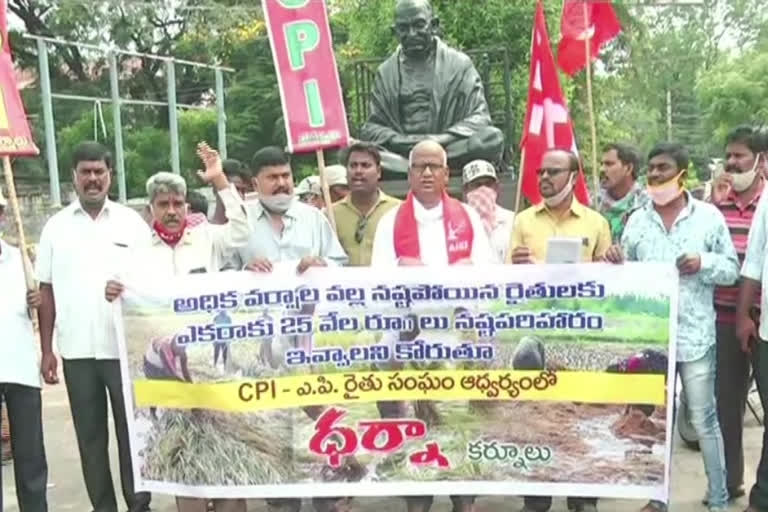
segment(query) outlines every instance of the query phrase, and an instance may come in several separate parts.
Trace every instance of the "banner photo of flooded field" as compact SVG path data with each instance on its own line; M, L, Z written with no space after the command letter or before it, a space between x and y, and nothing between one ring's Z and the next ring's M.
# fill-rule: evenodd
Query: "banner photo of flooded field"
M277 265L272 273L228 272L128 283L116 311L136 486L141 490L196 497L391 496L445 494L559 495L667 499L672 430L671 385L674 380L678 277L674 266L642 264L515 265L478 267L314 268L299 276L293 263Z

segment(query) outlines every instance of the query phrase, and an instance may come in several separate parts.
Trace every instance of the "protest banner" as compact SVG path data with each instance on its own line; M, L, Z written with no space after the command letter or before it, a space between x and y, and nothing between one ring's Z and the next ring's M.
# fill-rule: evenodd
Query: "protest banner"
M278 265L271 274L230 272L128 283L116 312L135 478L139 490L203 497L371 496L447 494L566 495L666 499L671 445L672 387L677 311L677 273L672 266L646 264L456 267L451 269L402 267L374 273L368 268L321 268L297 276L295 263Z
M289 152L307 152L348 145L349 135L345 110L333 48L325 0L262 0L278 81Z

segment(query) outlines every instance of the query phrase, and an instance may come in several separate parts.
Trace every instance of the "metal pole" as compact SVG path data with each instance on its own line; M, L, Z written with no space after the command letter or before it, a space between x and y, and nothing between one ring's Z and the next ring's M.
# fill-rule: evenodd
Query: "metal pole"
M217 110L218 144L218 150L222 159L227 159L226 128L226 121L223 74L222 70L217 68L215 72L216 98Z
M45 135L46 155L49 177L50 195L52 206L57 207L61 205L61 198L54 121L53 115L49 65L48 60L47 43L42 40L37 40L39 67Z
M173 173L180 174L180 165L179 142L178 124L176 98L175 64L173 60L169 59L166 63L167 92L168 96L169 131L171 154L171 168Z
M121 114L121 100L119 96L118 77L118 73L116 56L114 52L110 51L108 55L109 63L110 82L113 118L113 126L115 138L115 163L116 167L120 202L125 203L127 199L126 181L124 163L124 152L122 135Z
M667 140L670 141L672 140L672 101L671 90L667 88L666 95L666 113L667 135Z

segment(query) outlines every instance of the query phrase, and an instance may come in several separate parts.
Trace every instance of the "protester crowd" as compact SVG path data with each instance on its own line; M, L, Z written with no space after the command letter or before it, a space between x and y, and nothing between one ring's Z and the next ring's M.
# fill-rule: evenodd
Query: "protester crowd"
M768 168L768 137L759 129L742 125L728 134L723 172L714 177L709 202L698 200L684 186L690 162L685 148L675 143L658 143L642 163L638 151L626 144L608 144L602 156L602 188L593 208L574 199L573 188L580 169L579 157L567 150L547 150L536 169L542 201L516 214L499 206L502 193L498 170L492 163L477 159L461 168L464 202L450 197L447 188L450 171L445 150L437 141L421 141L411 151L408 162L409 192L403 202L381 191L381 155L376 145L357 141L343 152L343 165L327 168L332 204L325 204L317 176L295 185L289 155L276 146L259 149L248 166L233 160L221 160L216 150L201 142L197 152L204 166L198 177L214 189L216 204L209 218L207 205L178 174L159 172L147 181L148 208L143 215L106 197L112 181L112 161L108 149L96 142L82 142L73 152L72 173L78 199L50 218L43 229L35 261L39 290L27 292L19 250L0 240L0 325L8 342L0 345L0 395L7 408L19 506L23 512L46 512L47 466L43 439L40 385L59 383L58 357L54 352L54 330L75 429L86 491L96 512L118 512L118 501L110 472L107 400L111 405L117 440L123 498L129 512L149 511L151 495L135 492L112 306L129 280L151 268L155 276L242 270L269 274L277 264L293 264L299 274L311 268L344 265L382 267L547 263L548 241L555 236L581 239L581 261L619 264L625 261L674 263L680 272L676 367L687 402L687 413L697 434L708 482L703 500L710 511L722 511L745 492L742 428L748 389L754 377L764 405L768 400L768 339L761 292L768 234L768 196L762 196ZM746 512L768 511L768 443L764 443L763 452ZM213 500L177 497L178 511L246 511L245 499ZM186 359L180 348L157 342L146 356L147 371L164 373L163 357ZM531 354L518 354L519 368L544 365L546 347L534 339ZM313 499L315 511L348 511L348 498ZM597 498L570 497L568 509L585 512L598 510ZM408 512L425 512L431 508L432 496L405 498ZM523 511L549 511L552 498L527 496ZM300 499L269 499L269 510L299 511ZM452 496L456 512L473 511L474 497ZM640 507L644 512L667 510L665 503L653 501ZM32 317L39 319L42 359L38 355ZM400 405L380 404L381 416L400 413ZM7 219L6 202L0 195L0 224ZM636 181L645 167L647 187ZM169 378L190 379L188 369ZM319 412L310 407L305 412L314 419Z

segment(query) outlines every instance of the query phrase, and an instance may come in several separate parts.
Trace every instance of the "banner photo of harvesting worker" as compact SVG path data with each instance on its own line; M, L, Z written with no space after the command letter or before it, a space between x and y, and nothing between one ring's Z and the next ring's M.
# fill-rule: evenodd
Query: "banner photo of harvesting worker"
M288 262L265 274L246 272L194 274L170 280L147 279L128 283L116 309L134 472L138 489L195 497L396 496L438 494L564 495L667 499L671 440L677 301L677 271L672 265L628 264L521 265L441 268L401 267L372 272L370 268L312 268L300 276Z

